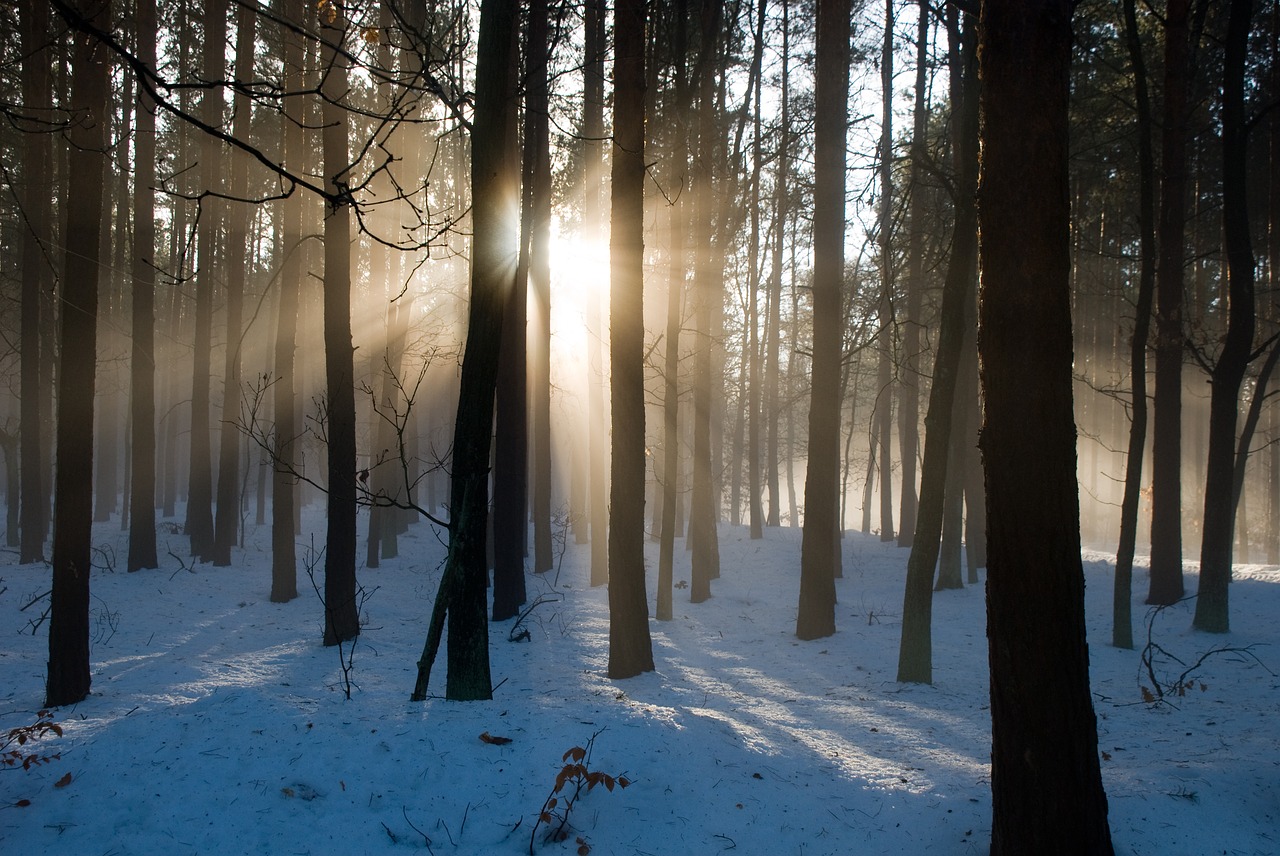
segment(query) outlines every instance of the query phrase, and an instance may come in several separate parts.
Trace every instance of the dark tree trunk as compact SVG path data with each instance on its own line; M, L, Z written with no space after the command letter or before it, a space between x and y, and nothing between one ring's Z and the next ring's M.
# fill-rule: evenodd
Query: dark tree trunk
M155 515L155 314L154 310L155 260L154 187L156 179L156 124L153 104L139 86L135 108L134 217L131 347L131 490L130 494L128 572L158 567ZM135 8L138 57L148 68L156 68L156 0L138 0Z
M1073 352L1070 310L1070 220L1068 188L1068 108L1072 0L985 0L981 7L979 60L982 83L982 169L978 194L981 243L979 350L985 408L981 442L987 486L989 549L987 600L991 684L993 817L992 856L1035 853L1108 856L1113 852L1101 779L1085 630L1072 391Z
M43 561L48 527L48 490L42 451L48 444L44 419L47 391L42 381L42 318L52 311L41 305L54 277L45 253L51 241L52 205L52 135L35 128L39 132L23 136L23 169L26 185L22 206L27 225L22 234L22 271L20 341L21 358L19 432L21 463L19 561L24 564ZM22 99L28 110L38 112L51 104L47 48L50 6L40 0L19 3L23 61L22 76Z
M324 563L325 645L336 645L360 635L355 567L357 540L356 454L353 350L351 323L351 203L338 195L349 164L347 144L347 111L336 103L347 97L347 64L335 47L325 46L320 64L326 70L322 85L324 95L322 143L326 192L332 195L325 205L324 234L323 334L325 350L327 465L327 526ZM340 44L347 28L342 14L327 23L322 14L320 25L327 38Z
M686 255L684 233L686 226L684 193L672 200L670 214L668 291L663 380L663 459L661 484L663 491L656 601L656 618L664 622L673 618L674 543L677 536L677 518L681 439L679 420L679 351L686 287ZM679 0L674 5L671 37L674 101L671 107L672 181L675 186L685 187L688 179L688 137L687 120L691 94L687 72L687 2Z
M471 166L473 224L471 294L452 452L449 550L411 700L425 700L431 668L440 645L446 615L448 620L448 651L446 697L453 700L480 700L492 698L486 614L485 532L488 515L488 477L499 347L502 341L503 309L514 282L517 263L517 166L510 157L514 122L514 93L510 90L516 6L500 0L483 0L481 8Z
M528 516L528 438L527 309L531 222L533 205L532 180L535 142L526 136L523 155L523 191L520 215L521 231L516 272L512 287L506 289L496 389L496 426L494 454L492 513L493 541L493 590L492 619L498 621L514 617L525 600L524 561ZM545 32L541 47L533 46L534 28L532 18L527 32L526 51L527 73L532 71L533 59L528 53L533 50L545 52ZM526 103L525 120L528 128L532 106Z
M1148 420L1147 377L1147 351L1155 283L1155 172L1152 147L1152 121L1146 69L1135 9L1135 0L1123 0L1123 12L1126 38L1134 87L1139 178L1139 273L1134 325L1130 346L1131 382L1130 427L1114 587L1112 645L1121 648L1132 648L1132 573L1137 533Z
M892 154L893 50L893 20L894 0L885 0L886 23L880 60L882 91L881 135L879 157L880 188L879 235L881 287L878 304L879 352L874 423L875 441L878 447L880 541L894 541L892 459L891 441L892 437L894 389L893 375L894 343L892 234L893 218Z
M210 559L214 541L213 496L210 425L210 395L212 347L212 325L219 218L222 206L211 196L200 201L197 230L198 265L193 343L193 374L190 412L188 492L185 527L192 555L201 561ZM203 40L203 77L214 82L225 78L225 42L227 23L227 0L206 0ZM220 190L220 170L219 143L211 136L205 136L200 147L200 183L204 193ZM222 91L212 86L201 94L201 121L215 128L222 124Z
M805 509L801 554L801 575L796 635L806 641L835 633L835 555L832 548L838 533L837 477L839 469L840 385L843 311L842 305L844 254L845 162L851 3L847 0L819 0L817 14L815 123L814 142L815 182L813 240L813 348L809 418L809 451L805 489Z
M274 358L273 412L274 418L272 494L272 580L270 601L283 604L297 597L297 572L295 538L295 509L298 491L294 473L296 458L294 443L298 432L295 420L297 382L295 360L299 295L301 287L304 253L302 245L303 205L300 193L296 192L283 202L282 223L283 262L280 282ZM305 110L302 95L285 98L280 119L285 165L291 169L300 169L306 161L306 141L302 123ZM304 50L299 36L287 31L282 33L285 89L289 92L299 92L304 76Z
M1181 396L1183 349L1183 283L1187 124L1187 80L1189 63L1188 0L1169 0L1166 9L1161 168L1163 177L1158 229L1159 249L1156 290L1156 327L1152 467L1152 514L1149 604L1171 605L1183 596L1181 521Z
M907 256L908 271L905 284L906 296L906 313L902 327L902 342L904 366L899 388L899 438L902 467L898 537L899 547L911 547L918 512L917 457L919 449L920 339L924 292L926 203L923 182L927 156L928 88L928 43L931 13L928 0L919 0L916 45L916 70L908 199L910 210Z
M952 100L958 121L953 121L953 147L956 175L956 218L941 307L937 348L926 418L918 516L907 570L897 680L905 682L932 683L931 613L933 577L940 553L949 453L966 320L966 305L972 301L973 270L977 246L975 198L978 163L978 122L976 44L972 19L968 17L961 31L958 10L948 7L949 21Z
M1249 229L1247 173L1247 124L1244 102L1246 61L1253 0L1231 0L1225 46L1222 97L1223 193L1223 231L1227 260L1229 317L1224 343L1211 375L1208 460L1206 470L1204 518L1201 552L1200 582L1193 625L1198 629L1218 633L1229 632L1228 585L1231 579L1235 506L1236 433L1240 387L1250 360L1255 325L1254 260ZM1241 467L1247 455L1247 445L1241 456Z
M226 345L219 447L217 495L214 537L211 558L213 566L230 566L231 550L237 542L241 509L240 483L241 439L239 408L241 393L241 346L244 284L247 268L247 238L251 211L246 203L232 203L228 209L226 307ZM251 79L254 59L256 15L251 6L243 5L237 10L237 46L235 63L236 73L243 79ZM233 151L231 155L230 195L240 200L248 197L248 165L245 153ZM246 94L236 92L233 134L239 139L250 139L251 103Z
M588 391L588 473L589 532L591 544L590 585L597 586L608 582L608 487L607 434L602 363L602 313L597 289L592 289L588 307L589 364ZM586 139L585 190L583 221L592 236L600 238L597 225L604 216L602 196L604 129L604 60L607 47L605 32L606 0L585 0L584 113L583 128Z
M531 374L530 401L532 473L531 507L534 542L533 571L540 574L552 569L551 491L552 485L550 346L550 235L552 187L549 134L549 99L547 71L550 46L547 0L533 0L530 9L530 73L527 84L528 140L533 144L531 233L530 240L529 287L532 291L534 312L530 350Z
M54 707L77 703L87 697L90 687L90 579L93 484L86 474L93 472L93 430L99 267L99 225L103 212L103 187L105 179L110 68L107 51L94 38L76 37L71 69L72 79L67 213L62 288L63 307L59 336L61 358L58 377L53 568L49 633L49 655L45 705ZM64 18L75 18L102 29L110 25L110 0L83 0L57 6Z
M608 676L615 679L631 677L654 669L645 587L644 546L644 502L645 450L643 290L643 216L645 81L645 0L618 0L615 6L614 141L612 164L610 344L613 440L612 451L609 538L609 609L610 619Z
M712 413L713 407L713 304L722 300L720 271L714 265L712 224L715 207L712 166L720 130L716 121L715 89L711 63L717 52L723 0L711 0L703 5L700 24L701 52L695 74L699 91L699 137L693 177L695 234L693 253L695 261L694 286L695 336L693 391L693 416L692 479L689 514L689 544L691 551L690 601L695 604L711 597L710 581L719 576L719 550L717 524L719 502L713 465Z

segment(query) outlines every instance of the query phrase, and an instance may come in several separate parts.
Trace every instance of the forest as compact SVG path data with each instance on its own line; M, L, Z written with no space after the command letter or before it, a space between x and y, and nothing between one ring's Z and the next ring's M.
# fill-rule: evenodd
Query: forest
M496 652L568 608L564 568L598 608L580 652L617 699L684 660L670 630L759 573L781 600L790 644L846 644L851 625L892 619L887 684L935 686L952 594L985 587L986 650L981 674L990 853L1113 853L1093 656L1110 647L1146 668L1141 702L1162 710L1211 654L1274 676L1233 620L1280 559L1280 411L1273 400L1280 352L1280 302L1272 285L1280 238L1280 7L1274 0L526 0L18 0L0 34L0 328L5 576L28 635L48 646L38 683L14 670L9 704L41 735L66 711L94 703L105 673L102 587L125 599L134 580L229 574L289 615L293 632L342 665L335 687L350 701L379 580L414 568L431 579L395 596L416 650L399 652L403 699L494 704L511 666ZM1185 615L1202 659L1172 682L1157 671L1179 660L1152 639L1168 615ZM850 575L871 563L896 601L849 615ZM570 800L545 805L529 836L555 821L568 840Z

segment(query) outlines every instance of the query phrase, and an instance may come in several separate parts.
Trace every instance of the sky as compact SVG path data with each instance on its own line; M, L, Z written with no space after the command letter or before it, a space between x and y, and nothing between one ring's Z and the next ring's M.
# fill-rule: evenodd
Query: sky
M397 558L358 573L365 596L348 701L338 650L321 646L321 605L304 571L295 602L270 604L270 529L249 524L232 568L190 565L181 535L162 535L163 569L127 574L120 568L128 544L118 521L94 526L92 696L52 715L65 732L22 747L61 757L28 770L0 771L0 849L7 853L136 856L192 854L620 854L986 854L990 838L990 728L982 586L934 594L934 685L903 685L895 681L906 551L872 536L846 535L835 636L805 643L795 638L800 530L768 528L765 539L751 542L744 527L721 526L722 574L705 604L688 603L688 554L677 545L675 620L650 623L657 671L621 682L607 679L607 592L588 587L589 547L558 542L556 570L527 579L531 598L547 598L523 619L527 641L510 642L514 620L491 625L492 702L408 701L445 548L430 524L414 524ZM1144 605L1145 567L1134 575L1135 638L1160 644L1154 671L1166 686L1204 654L1221 646L1251 650L1210 654L1192 674L1189 694L1144 704L1141 653L1109 647L1113 559L1085 553L1087 615L1102 768L1116 853L1185 856L1280 853L1280 622L1280 567L1240 566L1231 589L1233 633L1219 637L1191 631L1192 601L1152 615ZM43 700L48 622L41 620L50 573L44 565L19 566L11 549L0 563L0 733L33 722ZM586 769L629 780L629 786L583 792L570 808L566 841L548 841L538 816L551 796L557 825L572 786L553 792L569 750L591 746ZM308 507L300 547L324 541L320 510ZM443 694L443 652L430 688ZM650 599L658 545L649 542Z

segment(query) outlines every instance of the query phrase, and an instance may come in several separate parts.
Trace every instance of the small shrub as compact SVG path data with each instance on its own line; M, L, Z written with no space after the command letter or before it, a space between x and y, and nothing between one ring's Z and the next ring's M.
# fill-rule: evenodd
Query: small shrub
M560 842L567 840L571 831L569 820L572 811L581 797L599 786L603 786L611 793L615 787L624 789L632 783L625 775L612 776L589 768L594 741L600 732L596 732L587 742L585 747L575 746L566 751L562 757L563 765L556 777L554 785L541 810L531 833L529 851L533 855L538 829L546 824L545 841ZM591 848L585 839L580 836L576 838L578 856L587 856Z
M61 753L45 754L31 749L27 744L45 737L51 734L60 737L63 733L62 727L54 722L50 711L42 710L37 713L37 718L34 723L14 728L6 732L0 742L0 766L6 769L15 769L19 767L25 770L59 759Z

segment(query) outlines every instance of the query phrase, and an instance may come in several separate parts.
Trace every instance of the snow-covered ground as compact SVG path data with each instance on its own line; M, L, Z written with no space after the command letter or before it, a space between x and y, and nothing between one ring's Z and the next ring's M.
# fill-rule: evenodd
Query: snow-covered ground
M523 854L569 749L593 743L589 769L630 780L630 787L588 792L573 805L568 839L548 843L538 828L534 853L645 854L984 854L990 833L989 727L983 590L979 586L934 595L935 686L895 683L906 551L857 534L846 537L835 637L802 643L793 636L798 584L799 530L767 530L765 540L750 541L744 528L721 528L722 573L708 602L693 606L678 588L674 621L651 623L657 672L625 681L606 679L607 592L587 587L587 548L569 545L556 572L529 578L530 597L553 596L528 616L529 641L507 641L513 621L491 626L493 702L408 702L444 548L425 523L401 542L401 557L360 573L365 626L355 649L352 699L345 699L338 650L321 646L321 606L304 574L299 599L283 606L269 603L269 529L252 527L234 568L184 567L168 556L161 571L98 570L93 578L93 688L89 700L54 714L66 734L31 745L62 758L28 771L0 771L0 851L15 854L231 854ZM1192 603L1167 610L1156 619L1155 639L1189 665L1215 646L1254 647L1255 655L1218 653L1201 664L1193 691L1170 704L1145 705L1139 652L1109 648L1112 569L1105 555L1086 555L1093 686L1114 841L1120 854L1280 854L1280 635L1280 569L1264 566L1241 567L1231 591L1233 633L1219 638L1189 631ZM43 699L48 622L35 627L48 601L21 608L49 588L46 566L16 566L9 550L0 565L0 731L31 723ZM94 529L103 564L124 561L125 540L116 523ZM1145 575L1134 584L1135 636L1146 642ZM185 538L166 534L160 550L185 555ZM676 580L688 580L688 555L678 548ZM1171 682L1184 668L1166 660L1158 673ZM431 690L443 694L443 654Z

